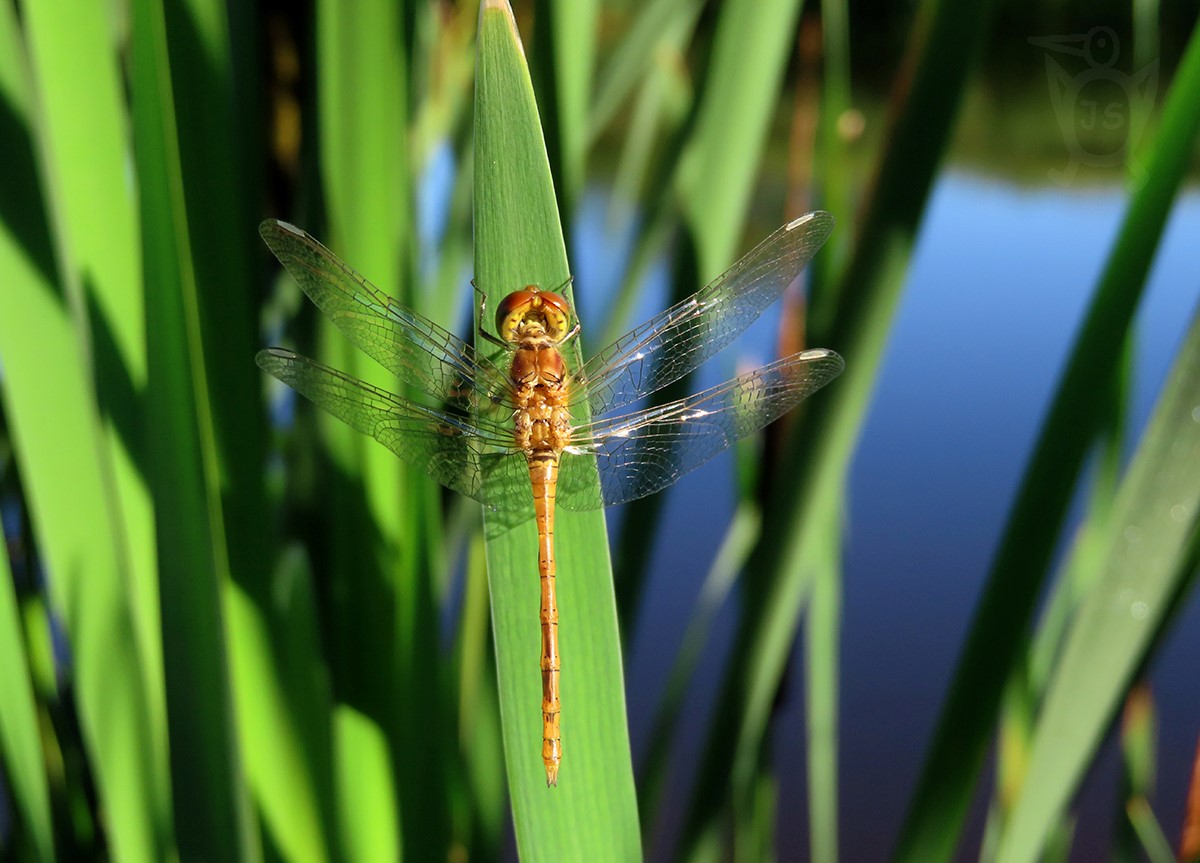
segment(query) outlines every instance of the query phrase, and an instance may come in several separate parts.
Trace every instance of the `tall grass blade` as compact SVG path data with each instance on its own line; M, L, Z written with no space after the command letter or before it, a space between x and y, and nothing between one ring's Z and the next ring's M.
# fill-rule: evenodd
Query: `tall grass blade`
M75 11L68 4L38 3L24 8L27 43L41 103L40 145L50 196L58 203L56 228L62 232L64 260L82 274L90 311L100 319L95 324L111 341L112 358L103 358L99 374L125 374L134 390L145 384L146 366L135 201L125 172L127 119L121 99L117 64L107 20L99 6L66 25L60 16ZM126 450L135 450L141 443L127 415L116 415ZM107 410L128 411L130 404L105 403ZM100 387L112 388L116 381L101 378ZM135 560L153 571L152 558ZM105 389L101 394L111 399L116 393Z
M855 225L849 217L854 211L855 192L847 145L842 136L842 119L852 107L850 53L849 12L846 0L821 0L821 88L816 109L815 151L806 162L817 170L804 170L806 153L793 153L790 161L800 164L792 173L808 180L813 188L792 190L806 200L816 199L823 208L843 216L841 224L818 253L811 267L808 302L803 315L793 326L803 325L809 331L792 336L796 343L821 345L838 309L837 294L853 244ZM811 859L832 862L838 860L838 714L842 596L840 543L822 542L812 550L812 584L805 634L805 667L809 841ZM802 81L797 98L797 125L806 121L804 115L814 108L801 99L806 90ZM841 535L841 519L830 518L825 535L830 537ZM799 37L802 52L806 42L803 28Z
M687 230L693 235L698 257L698 273L705 279L715 277L734 260L764 145L792 45L794 26L802 7L802 0L736 0L723 4L697 107L697 113L675 179Z
M701 0L650 0L638 12L634 21L598 74L589 114L588 138L592 144L610 123L613 117L648 73L652 74L657 45L662 41L664 33L690 31L704 4Z
M675 140L687 115L691 96L691 85L681 69L683 50L690 34L673 21L673 26L662 34L660 40L654 47L655 64L636 92L625 124L626 130L618 162L611 183L612 200L606 222L611 229L634 216L656 152L664 140ZM606 332L612 332L614 339L629 326L625 312L636 298L631 296L641 285L641 272L633 274L631 266L622 285L622 293L613 304L615 311L609 315Z
M909 86L897 93L898 105L854 251L840 289L839 311L824 342L847 357L847 370L828 394L811 400L805 422L791 435L775 489L765 514L763 537L747 568L747 599L688 819L688 834L701 834L725 800L727 776L742 784L752 776L755 757L798 624L798 615L820 560L837 560L837 550L822 547L837 543L844 478L878 370L916 229L959 103L967 72L989 21L988 7L932 3L923 4L907 62L914 71Z
M1196 392L1200 390L1200 320L1197 316L1115 502L1108 548L1101 574L1072 625L1035 730L1032 752L1022 791L1006 827L998 857L1001 863L1035 859L1046 835L1068 803L1135 672L1144 661L1182 582L1190 576L1190 546L1200 525L1200 421L1196 409Z
M672 736L680 721L688 686L700 661L718 612L726 600L759 535L761 527L761 515L751 503L738 507L703 585L695 608L690 615L680 648L677 652L650 731L647 752L639 774L642 791L639 797L643 823L652 825L665 788Z
M28 169L11 187L16 196L0 195L5 255L17 264L0 295L0 349L5 365L5 393L19 462L29 496L34 531L47 562L51 601L70 642L80 724L113 857L134 861L160 860L172 844L157 592L153 559L153 531L148 492L135 460L142 458L136 396L146 380L134 206L128 185L123 112L107 23L99 7L68 11L48 2L23 9L29 55L17 44L15 21L4 13L4 130L11 159L7 177Z
M849 13L847 0L823 0L821 7L822 47L822 72L813 162L819 173L812 178L815 189L802 190L818 197L820 207L842 218L840 229L833 234L813 261L810 292L805 321L814 344L822 343L838 307L836 293L853 247L855 225L849 218L854 211L855 181L849 146L842 136L842 120L853 107L851 88ZM804 111L808 106L799 105L798 110Z
M0 761L3 765L11 803L27 837L29 858L48 863L55 859L49 791L39 735L37 709L24 645L17 601L7 549L0 545L0 690L6 693L4 707L0 714Z
M254 142L253 130L244 126L245 102L256 103L253 82L238 79L232 32L244 23L220 0L191 0L165 9L167 69L174 100L174 121L183 194L172 204L185 206L191 263L199 289L195 313L199 320L202 354L193 354L192 361L202 360L211 394L207 400L213 429L214 455L222 475L228 478L220 490L230 568L238 581L266 607L270 585L270 549L262 471L265 455L266 424L259 378L246 366L259 344L257 309L252 301L259 283L255 265L263 256L252 227L259 221L254 160L239 147L230 152L229 141Z
M809 843L811 859L834 862L838 859L838 713L842 595L840 546L826 542L814 550L829 556L819 560L814 553L805 639L805 686L806 700ZM835 536L841 532L841 519L831 520L828 535Z
M1180 836L1178 858L1185 863L1194 863L1200 859L1200 745L1198 745L1193 755L1191 777L1188 790L1183 823Z
M1157 709L1149 683L1142 679L1130 687L1125 697L1120 726L1120 740L1122 756L1122 781L1114 819L1112 860L1116 863L1131 863L1139 858L1142 842L1138 837L1140 830L1134 822L1132 812L1142 805L1149 814L1149 800L1153 797L1157 771L1158 751Z
M337 799L345 859L354 861L401 860L402 856L399 836L393 826L397 804L387 739L374 721L346 705L338 705L334 718L335 747L339 771Z
M603 514L559 511L555 530L560 620L563 759L557 787L548 789L541 758L538 592L536 537L531 519L513 525L495 513L485 511L485 532L505 750L518 849L523 860L640 860L641 850L624 705L621 658ZM479 25L475 119L475 278L494 304L509 291L530 283L553 288L566 282L568 270L551 177L526 64L510 8L504 0L484 0Z
M677 218L682 228L672 274L672 302L680 301L723 271L734 260L772 114L789 55L792 27L802 7L802 0L773 0L763 3L736 0L722 5L713 40L712 55L699 89L693 113L651 183L652 207L632 258L636 267L645 262L666 228L674 228ZM627 509L617 553L619 609L627 627L635 619L645 579L645 570L662 502L661 495L634 502ZM665 401L682 395L686 381L657 395Z
M471 536L466 567L467 581L460 624L459 657L459 743L468 791L472 804L472 822L469 848L473 850L472 856L491 857L501 845L503 829L508 817L503 748L490 614L485 552L482 532L478 530Z
M336 644L332 660L337 698L366 714L384 730L390 747L404 856L417 860L444 857L450 839L446 779L450 739L447 735L446 679L442 673L435 588L441 500L433 483L351 429L322 416L322 430L331 450L331 595L345 597L331 608ZM329 224L328 243L338 254L385 291L420 312L429 311L414 287L415 227L409 139L409 5L379 0L350 7L334 2L317 3L320 170ZM331 365L386 389L396 390L397 381L321 321L321 352ZM396 831L398 825L380 820L377 830Z
M535 8L537 19L535 54L536 91L540 96L548 157L556 183L559 208L568 225L568 237L583 190L586 168L588 115L596 47L599 4L596 0L576 0L570 3L560 3L553 0L539 0Z
M163 622L171 760L178 842L182 856L236 861L259 859L258 836L242 779L236 732L229 718L234 716L232 686L225 658L225 629L221 606L222 584L230 575L218 482L218 457L204 369L197 292L178 143L166 24L161 8L144 2L134 4L134 130L142 192L144 273L155 289L147 293L146 314L151 374L148 388L149 452L152 486L159 504L156 515Z
M77 289L79 338L83 338L110 453L111 506L121 525L118 535L142 663L158 746L165 746L159 610L154 552L153 510L145 474L145 452L139 400L147 383L146 352L136 204L128 173L127 113L123 104L117 54L103 6L76 11L68 2L31 3L25 11L26 37L40 101L39 143L56 238L69 291Z
M1178 860L1160 826L1146 798L1137 798L1130 801L1127 810L1127 815L1141 843L1141 849L1149 863L1174 863Z
M1128 448L1127 430L1134 349L1130 332L1122 349L1122 356L1110 386L1097 389L1096 398L1103 401L1105 406L1100 445L1091 482L1086 520L1076 535L1073 547L1046 607L1028 654L1029 684L1039 703L1062 647L1070 623L1100 571L1111 530L1111 511L1123 468L1124 454Z
M1200 41L1194 31L1163 111L1159 135L1144 181L1134 194L1023 479L952 684L898 849L900 859L925 861L950 859L964 815L986 753L1002 684L1016 662L1083 459L1094 437L1102 406L1094 396L1095 380L1109 380L1121 352L1114 350L1126 333L1169 210L1188 162L1200 121L1194 107L1200 97Z

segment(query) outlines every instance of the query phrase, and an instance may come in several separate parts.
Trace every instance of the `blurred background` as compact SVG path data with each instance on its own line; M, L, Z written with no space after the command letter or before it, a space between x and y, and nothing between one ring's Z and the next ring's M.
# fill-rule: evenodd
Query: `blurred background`
M838 350L848 370L782 428L719 457L660 495L607 513L618 616L636 797L622 798L647 859L1179 860L1200 858L1200 790L1192 788L1200 733L1200 608L1192 595L1200 543L1200 340L1193 322L1200 283L1199 4L1016 2L514 2L537 99L572 271L585 355L715 277L782 222L818 207L839 224L798 288L688 384L698 389L807 345ZM475 2L90 4L0 3L0 507L6 539L0 590L0 859L572 859L536 817L514 832L506 778L478 504L453 498L263 378L252 359L259 346L282 343L385 386L387 377L340 340L271 259L255 228L267 216L301 225L382 289L468 340L471 334Z

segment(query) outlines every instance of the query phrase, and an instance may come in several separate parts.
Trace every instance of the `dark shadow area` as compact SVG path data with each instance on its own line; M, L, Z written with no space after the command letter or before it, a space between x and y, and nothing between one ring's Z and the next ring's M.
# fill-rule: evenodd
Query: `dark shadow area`
M4 152L4 166L0 173L0 219L9 229L47 284L53 288L59 301L63 302L49 226L49 215L45 207L46 196L43 189L34 148L28 127L13 106L0 95L0 152Z
M90 278L85 278L83 287L86 300L93 362L93 383L102 415L112 419L115 430L132 458L135 468L144 481L148 480L147 454L145 444L145 393L136 388L118 347L113 330L97 300L95 288Z

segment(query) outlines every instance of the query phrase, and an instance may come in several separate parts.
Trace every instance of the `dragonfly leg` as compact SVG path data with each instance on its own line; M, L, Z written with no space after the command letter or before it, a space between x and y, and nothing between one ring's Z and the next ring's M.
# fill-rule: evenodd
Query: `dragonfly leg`
M577 320L574 326L563 338L559 343L560 348L570 343L571 340L578 336L581 330L581 325Z
M487 297L486 293L480 289L472 278L471 283L476 292L479 296L477 326L477 330L480 337L489 342L502 348L508 349L509 345L502 340L485 329L486 315L486 301Z

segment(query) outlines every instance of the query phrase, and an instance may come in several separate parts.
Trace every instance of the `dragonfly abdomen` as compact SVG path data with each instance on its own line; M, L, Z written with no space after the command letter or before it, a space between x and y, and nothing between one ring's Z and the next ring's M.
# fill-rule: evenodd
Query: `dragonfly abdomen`
M511 377L517 409L514 420L515 443L525 453L529 467L538 537L538 566L540 586L540 602L543 741L543 759L548 785L556 785L562 754L560 723L558 620L554 550L554 517L559 457L569 443L570 415L566 403L567 391L565 362L555 345L530 338L513 353Z
M558 613L556 597L556 568L554 556L554 507L559 455L551 450L543 450L529 456L529 467L534 499L535 518L538 532L538 563L540 586L541 656L540 665L542 678L543 758L548 785L556 785L562 750L559 719L561 710L559 687L560 660L558 646Z

